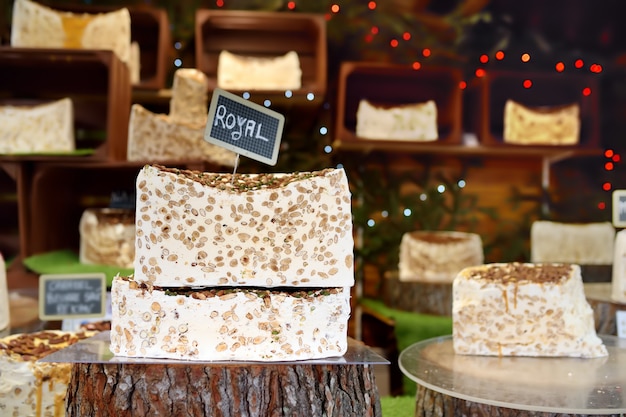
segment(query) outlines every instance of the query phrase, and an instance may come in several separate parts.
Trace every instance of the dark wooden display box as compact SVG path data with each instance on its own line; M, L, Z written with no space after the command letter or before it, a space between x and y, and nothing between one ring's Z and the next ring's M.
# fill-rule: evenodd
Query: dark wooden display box
M138 4L125 6L128 10L131 18L131 41L137 42L140 47L140 82L132 86L138 89L157 90L165 88L170 62L171 37L167 10L151 6ZM50 6L56 10L77 13L104 13L117 10L122 6L110 6L67 4L61 4Z
M466 106L474 110L468 115L469 119L474 121L474 129L479 137L480 142L485 145L520 147L527 146L505 143L503 138L504 126L504 110L506 101L510 99L529 107L553 107L578 103L580 107L580 140L577 146L555 146L574 148L597 148L600 144L600 101L599 97L600 89L597 76L592 74L570 74L551 72L488 71L486 75L477 80L476 84L472 86L472 105ZM525 88L523 83L526 79L532 81L532 88ZM587 96L582 95L585 87L591 88L591 94Z
M226 50L237 55L267 58L280 56L290 51L295 51L299 57L302 73L302 88L293 92L296 95L305 95L310 92L321 98L325 96L327 84L327 58L326 23L322 15L301 13L198 9L196 13L195 33L196 51L196 67L207 75L209 82L209 90L213 90L217 85L217 68L220 51Z
M83 211L88 208L109 207L113 192L124 192L130 195L135 192L135 182L137 174L146 162L136 161L116 161L62 156L56 157L36 156L26 159L16 156L0 156L0 166L16 183L18 203L19 231L19 252L22 259L38 254L67 249L78 251L80 241L79 224ZM199 160L164 161L165 165L179 168L216 171L221 168Z
M67 97L73 101L77 151L95 149L94 158L120 160L126 160L127 137L131 99L131 87L127 66L111 51L95 50L45 49L0 47L0 105L35 105Z
M462 137L462 91L460 87L462 76L460 70L450 67L423 67L417 70L408 65L359 62L342 62L338 83L338 97L336 114L335 135L336 144L351 142L360 142L374 146L382 145L393 148L394 144L401 146L406 143L432 145L434 143L443 145L460 144ZM435 100L437 108L438 140L434 142L420 142L364 139L356 136L357 111L359 103L363 98L378 105L395 106L412 103L418 103Z

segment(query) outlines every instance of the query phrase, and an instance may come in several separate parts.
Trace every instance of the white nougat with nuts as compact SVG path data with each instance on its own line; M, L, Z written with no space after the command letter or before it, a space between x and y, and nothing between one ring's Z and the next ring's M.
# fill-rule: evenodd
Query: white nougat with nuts
M479 265L484 262L482 239L479 234L454 231L414 231L405 233L402 238L400 246L398 268L400 281L426 282L433 283L452 283L457 274L465 267Z
M331 169L310 173L286 174L237 174L233 183L231 174L216 174L174 170L155 166L146 166L138 174L137 183L135 279L160 287L252 286L257 287L291 286L296 287L349 287L354 285L351 197L345 172L341 169Z
M593 311L586 299L579 265L569 264L496 263L466 268L459 273L453 282L453 346L456 354L499 356L574 357L590 358L606 356L608 352L602 341L596 334Z
M329 169L315 172L284 174L230 174L180 170L155 165L143 167L137 178L136 231L134 277L115 277L112 287L111 351L117 356L166 358L200 361L231 360L261 362L317 359L342 356L348 349L347 329L351 310L350 289L354 284L351 196L343 169Z
M112 299L117 301L112 313L111 350L115 355L135 357L148 357L203 361L237 360L242 361L277 361L314 359L344 355L347 349L347 323L350 315L349 288L338 288L291 292L244 288L224 290L206 290L166 291L154 288L150 290L134 281L116 277L112 287Z

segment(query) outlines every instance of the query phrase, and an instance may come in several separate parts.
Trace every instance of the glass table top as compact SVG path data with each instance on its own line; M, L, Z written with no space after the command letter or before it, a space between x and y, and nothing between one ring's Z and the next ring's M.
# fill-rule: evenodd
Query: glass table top
M39 360L41 362L70 363L111 363L122 364L126 363L145 364L207 365L241 365L245 364L282 365L358 365L362 364L377 365L389 365L389 361L364 344L348 337L348 350L343 356L309 360L273 362L237 361L194 361L170 359L126 357L114 356L110 350L110 331L104 331L94 336L80 341L66 348L50 354Z
M608 357L587 359L581 358L567 358L499 357L456 355L453 350L452 335L419 342L402 351L399 357L399 366L403 373L417 383L427 388L446 395L470 401L494 406L533 411L578 414L626 414L626 340L611 336L601 336L609 353Z

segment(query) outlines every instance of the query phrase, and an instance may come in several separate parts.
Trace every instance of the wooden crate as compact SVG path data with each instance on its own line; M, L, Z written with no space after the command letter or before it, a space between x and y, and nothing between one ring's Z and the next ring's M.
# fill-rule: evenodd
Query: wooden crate
M73 101L77 150L86 149L95 149L94 157L101 159L126 160L127 137L131 99L131 87L127 66L111 51L98 50L46 49L0 47L0 105L40 104L67 97Z
M207 75L209 82L209 90L213 90L217 85L217 70L219 54L224 50L240 55L266 58L279 56L293 50L298 54L302 71L302 88L293 92L294 96L312 93L317 97L322 97L326 94L327 74L327 56L326 23L322 15L301 13L198 9L196 13L195 34L196 49L195 53L196 67Z
M547 107L567 105L577 103L580 107L580 118L581 124L579 145L570 147L595 148L600 147L600 88L597 77L592 74L569 74L553 72L535 72L497 71L487 71L485 76L478 79L474 86L473 103L467 107L475 110L468 117L475 121L475 130L479 137L480 142L485 145L521 147L527 145L513 145L505 143L503 138L504 126L504 110L506 101L510 99L529 107ZM583 93L583 88L591 88L591 94L586 97ZM525 88L524 83L527 79L532 82L531 88Z
M172 44L169 17L165 9L143 4L123 6L128 9L131 19L131 41L138 43L140 48L140 78L139 83L133 84L134 88L145 90L157 90L165 88L168 77L169 69L174 67L171 63L172 53ZM117 10L122 6L110 6L75 4L65 4L51 6L56 10L77 13L105 13Z
M171 52L172 44L169 19L166 10L145 5L128 6L131 17L131 40L137 42L140 47L140 82L133 86L139 89L152 89L157 90L165 88L168 79L169 69L174 67L171 63L172 54Z
M335 132L336 143L353 142L359 141L373 145L382 143L391 145L400 141L363 139L356 136L357 113L359 102L363 99L382 105L391 106L434 100L437 106L437 119L439 138L436 142L443 145L461 143L462 135L462 91L459 85L462 79L460 70L449 67L423 67L417 70L408 65L361 62L342 62L340 69L338 87ZM429 145L434 142L422 142Z

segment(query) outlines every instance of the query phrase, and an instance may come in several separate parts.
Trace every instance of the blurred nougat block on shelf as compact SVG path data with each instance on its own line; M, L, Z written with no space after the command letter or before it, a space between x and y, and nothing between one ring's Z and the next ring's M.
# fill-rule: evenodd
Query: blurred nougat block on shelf
M131 47L131 17L128 9L124 7L106 13L76 13L58 10L30 0L14 0L11 30L11 46L16 47L41 48L54 48L108 50L114 51L121 61L129 66L131 76L138 79L139 69L139 58L138 45Z
M160 114L154 113L139 104L132 104L128 135L128 149L127 156L129 161L168 161L198 159L224 166L233 166L237 156L232 152L204 140L205 127L208 115L207 98L207 78L205 74L198 70L191 68L182 68L175 71L169 114Z
M537 263L548 262L575 263L581 265L611 265L613 262L616 231L613 225L609 222L569 223L543 220L533 222L531 229L531 261Z
M62 153L75 151L75 144L73 108L72 100L68 98L63 98L58 100L32 105L0 105L0 154Z

